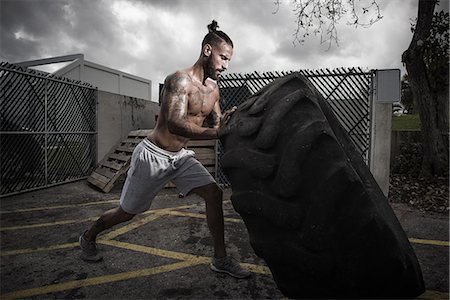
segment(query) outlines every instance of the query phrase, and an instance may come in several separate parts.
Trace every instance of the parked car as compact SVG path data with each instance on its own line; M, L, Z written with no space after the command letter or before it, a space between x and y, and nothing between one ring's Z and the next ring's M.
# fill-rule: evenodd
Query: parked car
M400 116L404 115L408 113L408 111L405 107L404 105L399 102L395 102L397 103L393 103L393 107L392 112L393 116Z

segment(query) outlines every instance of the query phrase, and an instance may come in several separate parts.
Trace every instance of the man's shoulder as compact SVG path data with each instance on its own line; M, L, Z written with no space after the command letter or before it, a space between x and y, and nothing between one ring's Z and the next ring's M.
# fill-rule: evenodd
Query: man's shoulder
M209 77L206 81L207 85L212 88L214 89L218 89L218 86L217 81L214 80L210 78Z
M176 89L181 88L179 87L185 88L189 87L191 84L191 79L189 75L185 72L181 70L180 70L171 74L166 77L164 82L164 86L169 89Z
M189 75L186 71L182 70L178 70L173 73L167 76L164 83L182 81L188 82L192 80L191 79Z

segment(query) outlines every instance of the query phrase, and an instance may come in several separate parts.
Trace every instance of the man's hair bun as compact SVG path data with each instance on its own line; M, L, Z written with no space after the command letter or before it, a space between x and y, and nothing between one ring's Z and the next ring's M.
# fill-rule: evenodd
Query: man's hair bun
M219 26L216 20L212 20L211 24L207 25L208 31L209 31L204 38L202 42L202 47L206 44L217 45L224 41L232 47L233 47L233 43L227 34L222 31L218 30Z
M216 32L218 27L219 27L217 21L213 20L212 19L211 25L210 23L207 27L209 32L211 33Z

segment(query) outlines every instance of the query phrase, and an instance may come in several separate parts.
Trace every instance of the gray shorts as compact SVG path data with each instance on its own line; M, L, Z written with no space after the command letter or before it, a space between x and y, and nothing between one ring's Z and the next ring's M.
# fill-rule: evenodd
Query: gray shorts
M158 193L169 181L173 182L182 194L187 195L192 189L206 185L211 183L215 183L215 180L202 164L194 157L195 153L190 150L182 149L178 152L170 152L162 149L151 143L148 139L144 139L134 150L132 155L130 168L123 188L120 200L120 205L123 210L131 214L136 214L141 213L149 209L154 198Z

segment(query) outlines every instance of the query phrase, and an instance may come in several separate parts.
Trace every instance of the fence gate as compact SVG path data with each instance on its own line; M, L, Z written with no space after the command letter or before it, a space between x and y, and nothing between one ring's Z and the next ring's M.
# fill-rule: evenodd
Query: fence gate
M370 143L370 100L373 71L364 71L360 68L340 68L331 70L327 69L317 70L300 70L299 72L310 80L315 87L328 102L339 120L350 136L366 163L368 162ZM237 106L249 97L266 85L276 79L292 73L292 72L268 72L260 74L257 71L249 74L227 74L222 77L218 83L220 88L221 96L221 109L224 111L235 105ZM220 166L220 161L222 154L222 147L219 142L218 165L218 181L228 187L229 183Z
M0 156L1 178L0 197L88 177L96 163L96 101L97 93L95 88L89 84L58 77L42 72L21 68L15 65L2 62L0 66Z

